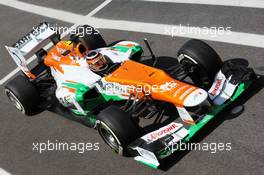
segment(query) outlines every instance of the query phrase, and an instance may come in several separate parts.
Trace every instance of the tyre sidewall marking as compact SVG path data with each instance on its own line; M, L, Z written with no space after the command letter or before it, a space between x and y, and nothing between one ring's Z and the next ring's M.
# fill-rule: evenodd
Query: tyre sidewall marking
M122 147L120 142L116 135L114 133L107 125L108 124L106 124L102 121L98 121L97 123L109 131L115 139L117 141L118 145L118 154L122 155L123 153L123 147Z
M24 114L25 114L25 108L22 104L18 98L11 90L7 89L4 90L6 95L7 95L9 99L16 108ZM17 105L14 104L14 103L10 98L8 94L9 93L12 97L13 99L14 97L15 102L16 102L20 105L21 109L18 109Z

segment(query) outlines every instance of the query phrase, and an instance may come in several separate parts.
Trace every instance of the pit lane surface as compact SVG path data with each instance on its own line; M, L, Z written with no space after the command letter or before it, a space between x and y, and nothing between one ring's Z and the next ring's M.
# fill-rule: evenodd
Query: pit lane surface
M245 112L238 117L227 121L222 115L223 122L201 141L201 143L231 143L232 151L218 151L214 154L209 151L191 151L178 161L172 160L165 163L171 166L162 170L154 170L131 159L121 157L116 155L105 145L96 131L47 111L32 117L26 117L16 111L4 94L0 93L1 100L0 105L0 168L13 175L19 174L23 175L34 174L132 174L235 174L264 174L264 132L263 115L264 111L263 104L264 91L262 90L245 103ZM206 5L151 2L113 1L94 15L97 18L123 20L162 24L178 24L198 26L230 26L236 31L263 35L264 10L260 8L233 7ZM0 5L1 25L0 30L1 42L0 51L1 55L0 72L0 79L4 77L16 67L3 46L12 44L35 25L43 21L49 21L68 26L72 26L74 24L33 14L12 8ZM178 48L189 39L186 38L115 30L102 29L101 32L108 43L115 40L122 39L134 40L143 44L142 38L148 38L156 55L175 56ZM264 48L236 45L221 42L207 41L219 54L223 59L234 58L247 58L254 69L260 74L264 75ZM54 142L57 140L63 142L89 142L94 143L99 142L100 149L96 151L87 151L82 154L72 151L47 151L41 154L33 151L32 143L45 142L49 140ZM83 0L76 1L72 0L67 2L47 0L45 4L41 1L22 0L25 2L47 7L59 9L82 15L86 15L103 2L94 0L88 2ZM0 89L3 93L3 85Z

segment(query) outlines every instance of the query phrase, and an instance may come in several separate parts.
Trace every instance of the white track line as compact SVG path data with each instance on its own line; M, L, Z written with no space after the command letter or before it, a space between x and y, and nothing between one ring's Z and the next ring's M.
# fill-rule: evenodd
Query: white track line
M189 27L187 26L170 25L153 23L137 22L121 20L114 20L104 19L93 17L89 14L85 16L74 14L70 12L38 6L15 0L1 0L0 4L5 5L25 11L30 13L34 13L40 15L60 20L77 24L89 24L95 27L101 28L130 31L148 33L164 35L170 35L164 31L167 28L172 28L175 30L180 30L180 28L185 30ZM250 46L264 48L264 35L250 33L238 32L231 32L230 35L224 35L218 36L206 35L204 34L202 35L186 33L187 34L181 33L175 33L174 36L192 38L197 38L206 40L222 42L234 44ZM200 33L207 33L203 28L199 28ZM106 5L105 1L103 5ZM110 1L106 1L109 3ZM49 12L47 15L47 11ZM94 13L93 11L90 13Z
M186 26L172 25L161 24L151 23L137 22L117 20L109 20L97 18L93 17L94 18L89 18L89 24L99 28L111 29L120 30L149 33L153 34L166 35L170 36L171 34L167 32L166 33L166 29L172 29L176 31L180 31L181 29L184 31L190 30L190 28ZM174 33L174 36L181 37L190 38L194 38L212 41L222 42L226 43L242 45L249 46L264 48L264 35L250 33L236 32L232 32L232 30L229 34L221 35L214 35L214 33L210 34L205 34L207 30L202 28L196 27L194 28L199 28L200 32L200 34L196 33L192 33L188 32L184 33Z
M55 18L62 21L66 21L75 24L75 23L79 23L78 21L84 16L77 14L75 14L70 12L66 12L61 10L56 9L56 10L51 8L39 6L24 2L16 0L0 0L0 4L14 8L31 13L36 14L47 17L52 18L57 17Z
M6 5L10 7L14 7L15 6L19 8L16 8L25 11L37 11L40 9L45 11L50 14L46 17L54 18L54 14L56 13L56 19L61 18L60 20L65 21L65 16L68 20L72 20L72 23L76 23L76 24L72 26L65 32L61 34L61 38L65 37L66 36L70 33L70 31L77 27L80 23L81 25L81 21L78 21L78 20L83 18L83 16L74 14L72 12L70 16L67 16L71 13L59 10L55 10L47 8L34 5L21 2L14 0L2 0L0 3L1 4ZM86 17L90 17L99 11L112 1L113 0L107 0L105 1L93 10L88 14L87 13ZM2 85L3 84L21 70L19 69L21 68L17 67L3 78L0 81L0 85ZM27 64L31 63L32 61L36 59L36 55L34 55L28 59L27 60ZM47 50L54 45L50 42L43 48L46 50Z
M186 29L189 27L183 26L171 25L151 23L137 22L128 21L120 20L114 20L102 19L93 17L89 14L85 16L75 14L68 12L63 11L34 5L23 2L20 2L16 0L1 0L0 4L8 6L25 11L30 13L34 13L40 15L68 22L80 24L88 24L98 28L102 28L120 30L128 31L149 33L163 35L171 35L165 31L167 30L165 29L172 28L175 30ZM222 36L217 35L215 36L202 34L180 33L175 33L174 36L190 38L194 38L207 40L228 43L249 46L264 48L264 35L248 33L238 32L232 32L228 35L220 35ZM97 12L111 1L107 0L101 5L90 13L93 15L96 11ZM0 81L0 85L10 78L12 74L6 78L6 77ZM199 28L201 32L199 33L207 33L203 28Z
M90 17L92 16L98 12L112 1L113 0L107 0L105 1L93 10L87 15L85 16Z
M2 168L0 168L0 175L12 175L10 173L6 171Z
M141 1L158 2L173 3L177 3L194 4L199 4L210 5L227 6L243 7L256 8L264 8L264 1L262 0L139 0Z

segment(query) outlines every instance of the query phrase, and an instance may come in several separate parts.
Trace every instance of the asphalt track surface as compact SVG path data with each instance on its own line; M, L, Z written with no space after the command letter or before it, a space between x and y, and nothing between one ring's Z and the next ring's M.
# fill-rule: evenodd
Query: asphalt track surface
M91 129L53 113L47 111L32 117L26 117L19 113L9 102L3 92L3 86L0 87L0 163L0 174L25 175L33 174L44 175L72 175L113 174L117 175L156 174L238 174L264 174L264 103L263 77L247 95L252 98L245 100L245 110L240 116L233 118L228 117L228 114L221 115L214 123L197 138L201 143L231 143L232 151L218 151L214 154L209 151L191 151L180 157L174 156L166 162L162 170L154 170L131 159L115 155L103 142L96 130ZM233 31L251 33L263 35L264 19L264 8L253 8L207 5L152 2L122 1L113 1L94 15L98 18L170 24L197 26L231 26ZM0 5L0 37L0 80L17 67L16 66L3 46L12 44L35 25L43 21L49 21L66 26L72 26L73 24L33 14L12 8ZM178 48L188 40L187 38L106 29L100 29L103 36L108 43L115 40L122 39L134 40L142 44L142 38L148 38L156 55L163 56L175 56ZM224 60L230 58L247 58L251 65L259 75L264 75L264 49L255 47L230 44L222 42L207 41L219 54ZM95 0L86 1L82 0L57 1L47 0L22 0L25 2L83 15L87 14L103 2ZM96 151L86 151L82 154L72 151L47 151L41 154L33 150L33 142L48 142L58 140L62 142L89 142L94 143L99 142L100 149ZM255 95L252 91L257 91Z

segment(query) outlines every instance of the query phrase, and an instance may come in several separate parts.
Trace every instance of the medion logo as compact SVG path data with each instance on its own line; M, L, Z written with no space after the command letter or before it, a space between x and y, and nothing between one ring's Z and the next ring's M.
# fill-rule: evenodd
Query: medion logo
M157 131L153 131L155 132L149 134L148 139L150 141L154 141L160 138L161 138L166 135L170 133L172 133L176 131L179 127L180 126L174 123L173 123L171 124L170 125L165 127L166 128L162 128Z

